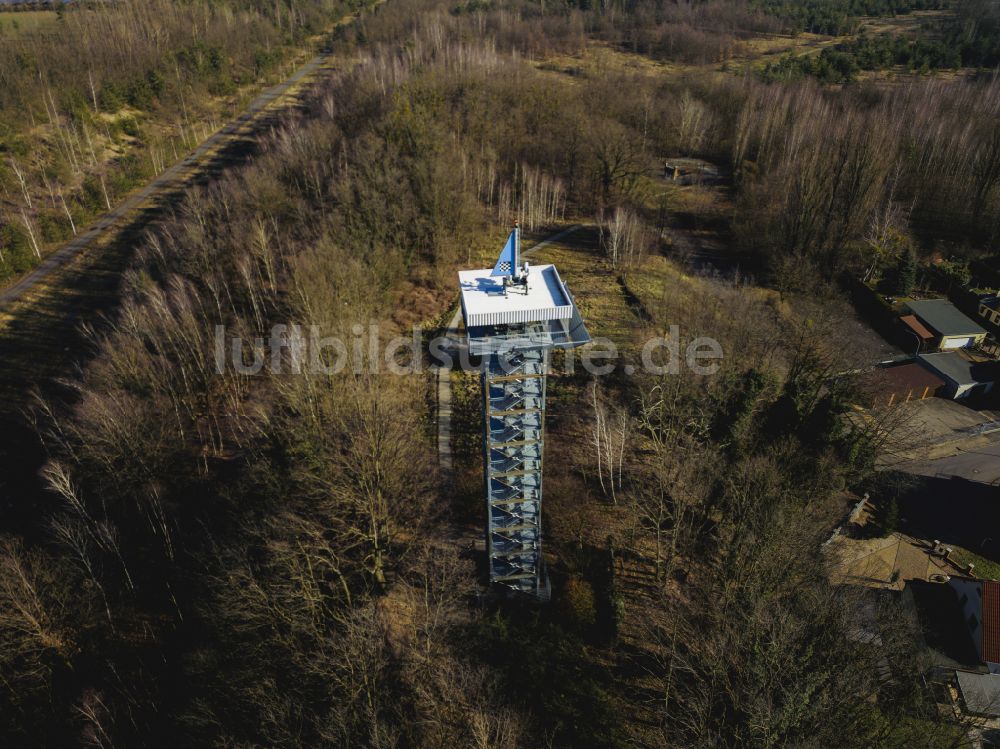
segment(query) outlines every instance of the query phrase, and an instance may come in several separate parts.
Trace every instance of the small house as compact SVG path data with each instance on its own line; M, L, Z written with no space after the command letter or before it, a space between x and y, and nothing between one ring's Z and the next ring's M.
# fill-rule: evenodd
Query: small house
M954 351L945 351L919 355L918 360L922 365L945 381L945 387L938 394L955 400L977 395L984 395L991 391L998 376L1000 365L992 361L980 362L974 361Z
M958 597L967 629L975 646L980 659L987 667L990 673L1000 673L1000 582L977 579L952 577L948 582Z
M932 299L930 300L911 301L906 304L909 311L919 322L922 326L934 335L933 343L935 350L945 350L961 348L970 348L981 344L986 339L987 331L960 311L947 299Z
M992 673L978 673L956 669L956 680L965 710L971 715L987 718L1000 718L1000 674Z
M1000 331L1000 296L994 295L981 298L979 302L978 312L980 317L988 324L993 326L996 330Z

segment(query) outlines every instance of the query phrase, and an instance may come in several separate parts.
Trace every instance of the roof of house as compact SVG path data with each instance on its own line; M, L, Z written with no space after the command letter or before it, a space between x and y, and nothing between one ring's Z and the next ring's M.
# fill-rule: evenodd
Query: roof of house
M945 385L945 380L932 371L914 361L881 368L876 372L879 376L878 388L887 393L891 392L902 393L912 390L928 387L935 390Z
M909 592L915 606L922 635L933 662L944 667L974 669L979 668L982 662L977 647L970 634L957 589L952 586L917 579L905 581L905 590Z
M995 382L998 378L998 367L996 362L974 362L953 351L926 354L921 354L918 358L922 364L951 382L959 386Z
M945 337L985 335L987 331L958 310L955 306L945 299L932 299L930 300L912 301L907 303L907 307L926 325L933 329L939 335Z
M957 669L956 674L959 687L965 705L968 712L977 715L993 717L1000 717L1000 675L994 674L971 673Z
M918 335L921 339L928 340L933 339L936 335L919 322L916 316L912 315L905 315L900 317L900 322Z
M982 581L982 610L981 614L982 632L981 651L983 660L988 663L1000 663L1000 583L991 581Z
M980 304L990 309L995 310L1000 310L1000 296L993 295L995 296L987 296L979 299Z

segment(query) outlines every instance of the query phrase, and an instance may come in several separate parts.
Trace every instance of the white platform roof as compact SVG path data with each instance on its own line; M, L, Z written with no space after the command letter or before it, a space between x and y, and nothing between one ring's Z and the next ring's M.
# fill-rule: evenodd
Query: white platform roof
M523 286L510 286L505 296L501 278L490 277L491 269L459 271L462 309L466 327L502 325L568 319L573 316L573 303L554 265L530 266L528 289L526 294Z

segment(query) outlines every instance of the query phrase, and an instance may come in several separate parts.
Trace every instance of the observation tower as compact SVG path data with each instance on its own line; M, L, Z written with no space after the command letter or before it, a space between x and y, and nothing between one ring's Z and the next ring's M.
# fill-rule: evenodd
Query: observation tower
M551 590L542 552L541 518L546 386L550 350L558 348L574 348L591 340L574 301L553 264L531 266L520 257L520 229L515 225L493 269L459 271L462 310L470 355L482 356L481 383L484 433L483 444L487 519L486 542L491 587L548 600Z

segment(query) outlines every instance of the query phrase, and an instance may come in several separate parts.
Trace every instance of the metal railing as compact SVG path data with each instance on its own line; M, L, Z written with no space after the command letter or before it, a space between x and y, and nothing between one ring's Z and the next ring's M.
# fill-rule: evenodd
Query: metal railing
M537 348L547 348L554 345L553 337L548 330L537 330L536 331L522 332L500 335L494 335L482 337L469 336L469 350L472 355L483 355L497 353L513 350Z

